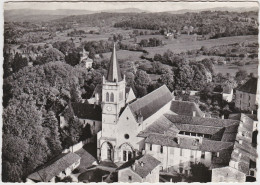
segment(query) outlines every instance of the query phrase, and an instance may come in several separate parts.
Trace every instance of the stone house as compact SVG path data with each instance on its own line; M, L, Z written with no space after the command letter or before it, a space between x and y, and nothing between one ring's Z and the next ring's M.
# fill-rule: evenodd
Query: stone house
M256 101L257 83L257 78L253 77L250 78L250 79L241 86L236 89L235 98L235 107L240 110L245 111L254 111L257 109L256 105Z
M159 161L150 155L146 154L145 155L141 155L135 158L128 161L117 169L118 175L118 182L130 182L128 183L135 182L147 182L152 183L159 182L159 167L160 161Z

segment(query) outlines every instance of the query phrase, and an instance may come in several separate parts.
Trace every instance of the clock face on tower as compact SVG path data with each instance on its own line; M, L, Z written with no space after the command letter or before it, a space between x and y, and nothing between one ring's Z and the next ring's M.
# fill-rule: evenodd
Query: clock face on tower
M108 112L109 110L109 113L112 109L112 107L111 106L107 106L106 108Z

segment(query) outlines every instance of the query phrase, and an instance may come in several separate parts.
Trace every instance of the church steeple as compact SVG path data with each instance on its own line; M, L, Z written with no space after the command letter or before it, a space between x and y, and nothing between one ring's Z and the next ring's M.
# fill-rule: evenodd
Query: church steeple
M113 49L111 57L109 66L106 80L110 82L119 82L123 80L121 73L120 68L117 61L116 50L115 42L114 44Z

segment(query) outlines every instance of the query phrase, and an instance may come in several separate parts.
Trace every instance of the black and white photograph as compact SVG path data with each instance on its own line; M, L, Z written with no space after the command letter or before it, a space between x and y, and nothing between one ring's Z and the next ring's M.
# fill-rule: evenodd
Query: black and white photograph
M66 183L165 183L214 183L223 182L227 183L248 182L255 184L259 181L257 148L259 87L258 78L259 58L258 53L259 1L210 1L119 1L14 1L5 0L2 4L1 69L2 104L1 113L1 183L41 183L52 184L61 182Z

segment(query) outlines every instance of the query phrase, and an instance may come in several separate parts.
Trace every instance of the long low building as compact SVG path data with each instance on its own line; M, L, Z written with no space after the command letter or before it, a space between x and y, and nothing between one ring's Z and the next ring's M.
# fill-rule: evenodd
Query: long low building
M80 161L81 157L75 153L68 152L70 153L63 153L49 161L38 169L35 170L35 172L29 175L26 180L28 182L56 182L57 178L61 179L71 174L72 171L80 165Z

